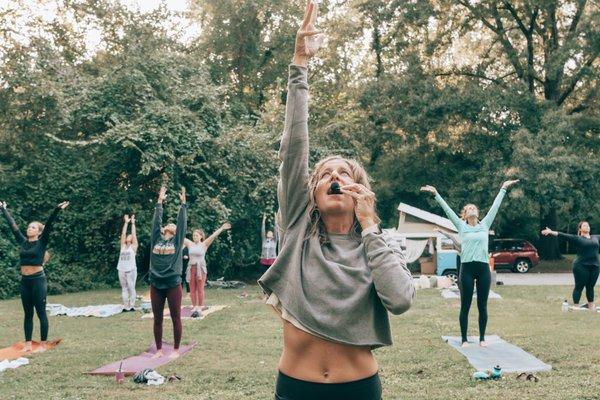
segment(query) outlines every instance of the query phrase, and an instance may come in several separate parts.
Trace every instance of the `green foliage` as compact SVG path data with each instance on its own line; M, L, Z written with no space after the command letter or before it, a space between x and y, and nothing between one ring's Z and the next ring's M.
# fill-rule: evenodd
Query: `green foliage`
M32 219L44 220L51 209L62 200L69 199L72 205L61 214L51 239L52 260L47 267L51 293L83 289L116 281L115 267L118 255L118 238L124 213L135 213L138 221L138 235L141 244L138 265L142 272L147 269L147 243L155 198L161 183L170 189L164 220L174 220L178 206L176 191L183 185L188 188L190 230L200 226L209 234L229 218L235 226L230 236L223 235L208 252L209 267L212 277L238 275L256 263L260 246L260 220L263 210L273 211L277 166L272 137L253 133L251 126L230 124L229 104L221 88L211 82L199 57L156 29L164 15L147 15L141 21L139 15L120 10L120 15L127 27L125 37L112 37L112 53L98 53L91 59L72 62L57 50L57 42L41 37L30 46L11 49L1 70L6 86L2 91L0 115L2 125L0 159L3 170L13 172L0 176L2 196L9 204L22 228ZM17 275L3 274L2 297L14 294ZM18 271L14 257L1 257L2 268ZM3 239L2 247L14 252L16 247ZM47 65L62 65L59 73Z
M164 183L169 189L164 222L174 220L179 205L176 193L182 185L188 189L189 229L202 228L209 234L228 219L234 228L216 241L208 254L210 276L239 277L250 274L259 254L261 216L276 211L277 153L285 106L287 67L293 52L293 43L304 1L270 1L216 0L191 2L190 12L202 25L200 37L187 44L177 39L177 19L162 7L150 13L134 12L114 1L60 0L54 20L37 19L15 4L4 9L0 27L0 175L1 199L8 202L22 230L29 220L44 220L57 203L68 198L72 205L61 214L50 242L53 258L47 267L51 293L115 284L118 240L124 213L136 213L138 224L140 277L147 270L149 229L157 190ZM499 236L519 236L536 242L542 225L570 231L579 219L587 219L598 228L599 148L597 79L598 7L590 2L475 2L455 2L362 0L345 2L324 1L320 5L319 27L328 35L327 45L310 64L311 104L310 113L311 163L334 152L361 160L372 177L384 226L395 226L399 201L441 213L431 199L418 192L423 184L434 184L456 210L467 201L478 204L485 213L503 180L518 177L523 182L512 191L493 228ZM0 235L0 298L16 294L18 286L17 250L4 223ZM85 29L96 29L102 37L98 49L86 46ZM537 242L546 258L558 257L557 241ZM535 15L534 30L524 31L518 22L529 23ZM12 29L20 21L24 36Z

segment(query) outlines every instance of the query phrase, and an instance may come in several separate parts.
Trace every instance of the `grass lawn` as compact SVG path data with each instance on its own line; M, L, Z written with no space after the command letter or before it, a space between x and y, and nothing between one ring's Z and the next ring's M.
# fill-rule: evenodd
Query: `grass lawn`
M569 254L567 255L563 255L563 259L554 261L541 260L539 264L531 270L531 272L538 273L545 273L572 272L572 265L575 255L573 254Z
M118 386L112 377L87 376L82 373L96 367L142 351L152 342L151 320L141 320L139 313L128 313L104 319L88 318L50 317L50 338L62 337L64 341L57 349L31 357L31 364L0 374L0 399L272 399L278 359L282 343L281 325L276 316L262 304L258 287L247 289L251 296L245 299L236 297L242 290L207 290L207 304L228 304L230 308L209 316L204 321L184 321L184 342L195 340L200 344L190 353L158 370L163 375L178 373L184 380L156 387L134 384L130 379ZM571 288L558 286L534 287L495 287L504 300L490 300L488 334L498 334L553 366L553 372L538 374L542 380L538 383L516 381L513 374L501 381L476 383L469 378L474 371L464 357L441 341L442 334L458 335L458 300L443 300L436 289L420 291L415 305L407 314L391 318L395 346L376 350L386 399L600 399L600 314L573 312L563 315L560 310L561 301L570 294ZM0 302L0 347L22 339L22 311L19 298ZM120 302L119 290L89 292L49 297L48 302L74 306ZM476 306L471 313L471 333L476 334ZM170 340L172 333L170 321L166 320L165 338ZM34 338L39 336L39 326L36 318Z

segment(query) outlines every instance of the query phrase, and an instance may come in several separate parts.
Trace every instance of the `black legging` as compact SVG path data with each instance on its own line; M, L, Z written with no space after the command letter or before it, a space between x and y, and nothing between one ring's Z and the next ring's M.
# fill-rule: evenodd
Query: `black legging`
M25 341L32 341L34 308L40 321L41 341L47 341L49 326L46 311L47 279L43 271L30 275L22 275L21 284L21 299L24 311L24 323Z
M594 303L594 287L598 279L600 271L600 267L596 265L574 264L573 268L573 272L575 280L575 287L572 294L574 305L579 303L584 287L586 290L586 298L589 303Z
M472 261L473 262L462 263L459 275L459 287L461 295L461 306L459 318L462 341L467 343L468 316L472 301L474 288L475 284L477 291L477 303L479 314L479 323L480 341L485 341L485 332L488 318L487 307L487 303L491 285L491 275L489 267L487 263Z
M350 399L371 400L380 400L382 396L382 389L380 379L378 374L360 380L342 383L319 383L300 380L286 375L279 371L276 387L275 400L298 400L302 399L321 400L346 400Z

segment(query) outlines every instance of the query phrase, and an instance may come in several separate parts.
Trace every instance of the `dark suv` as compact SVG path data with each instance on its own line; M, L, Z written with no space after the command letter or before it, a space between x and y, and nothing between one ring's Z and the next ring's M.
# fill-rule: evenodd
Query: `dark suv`
M496 269L508 268L514 272L525 273L538 264L539 260L539 256L537 250L532 244L525 240L519 239L495 239L490 244L490 251L493 258Z

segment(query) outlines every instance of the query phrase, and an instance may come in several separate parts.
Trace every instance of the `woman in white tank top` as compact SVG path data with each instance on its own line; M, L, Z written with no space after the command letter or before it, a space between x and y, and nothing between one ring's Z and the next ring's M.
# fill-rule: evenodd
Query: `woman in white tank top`
M136 255L138 244L135 223L135 215L130 216L125 214L124 219L124 224L122 230L120 242L120 255L117 267L120 283L122 288L123 312L130 311L134 311L136 296L136 292L135 288L137 276ZM131 234L127 236L128 224L131 223Z
M193 307L192 318L200 318L205 295L204 290L207 277L207 270L205 256L208 249L215 239L223 232L231 228L230 223L225 223L220 228L207 238L202 229L195 229L193 232L192 241L185 239L185 245L188 249L189 255L189 259L188 268L186 274L186 280L189 284L190 288L190 295Z

